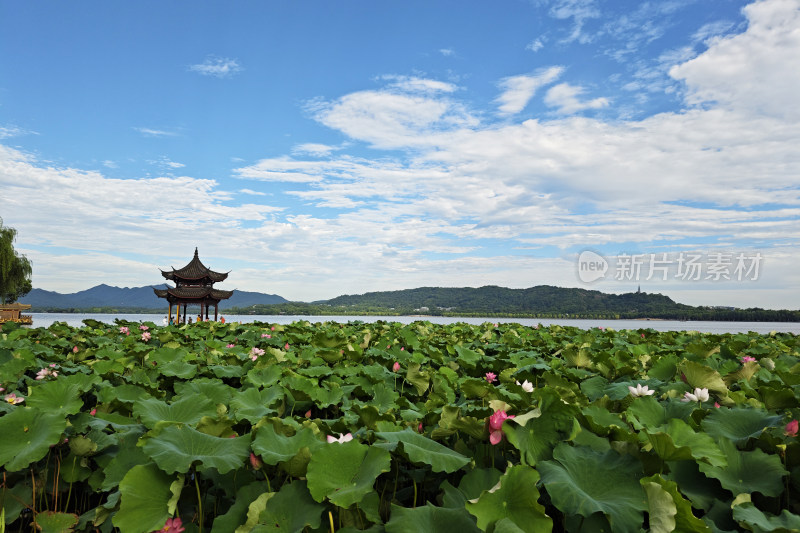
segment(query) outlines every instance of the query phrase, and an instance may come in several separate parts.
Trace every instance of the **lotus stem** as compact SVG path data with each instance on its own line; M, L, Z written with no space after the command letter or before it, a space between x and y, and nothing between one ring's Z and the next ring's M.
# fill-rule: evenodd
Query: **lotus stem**
M203 529L203 515L202 500L200 492L197 472L195 472L193 477L194 477L195 484L198 500L198 520L199 532L202 533Z
M328 515L329 515L330 530L331 532L332 533L335 531L334 528L334 523L332 513L329 509Z
M417 486L416 482L412 477L412 481L414 490L414 494L412 508L416 508L417 494Z

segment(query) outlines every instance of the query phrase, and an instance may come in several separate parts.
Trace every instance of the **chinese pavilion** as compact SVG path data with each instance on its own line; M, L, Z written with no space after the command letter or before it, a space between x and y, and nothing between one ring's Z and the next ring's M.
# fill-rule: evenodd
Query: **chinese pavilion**
M196 247L193 258L184 268L167 271L161 270L162 276L166 279L174 282L176 286L165 289L154 289L155 294L160 298L165 298L169 303L169 320L172 324L172 306L177 305L175 323L180 323L181 319L186 320L186 309L188 305L200 305L200 315L208 319L209 307L213 305L215 309L213 320L217 320L219 301L232 297L233 291L227 291L214 288L214 283L224 281L229 274L212 271L201 263ZM181 306L183 306L183 316L181 316Z

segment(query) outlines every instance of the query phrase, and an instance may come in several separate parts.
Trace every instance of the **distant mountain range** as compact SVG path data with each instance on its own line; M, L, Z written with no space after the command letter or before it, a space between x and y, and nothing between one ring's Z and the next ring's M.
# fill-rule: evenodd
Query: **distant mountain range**
M220 303L220 309L233 314L270 315L278 314L303 315L424 315L540 317L549 318L567 317L576 318L640 318L799 322L800 310L737 309L729 307L689 306L675 302L665 295L641 292L618 294L609 294L594 290L548 286L543 285L524 289L513 289L495 286L453 288L431 287L340 296L332 299L307 303L289 301L278 295L236 290L231 298ZM34 289L19 302L32 305L32 312L163 312L168 308L166 302L154 295L153 287L118 288L102 284L87 290L70 294ZM156 288L168 287L163 283Z
M168 305L166 301L157 297L154 293L151 286L128 288L121 288L102 284L86 290L69 294L62 294L57 292L35 289L19 301L33 306L32 311L37 312L52 310L61 310L65 311L110 308L118 310L145 309L165 310ZM220 302L220 309L228 309L232 307L246 308L255 305L267 305L284 303L288 301L277 295L236 290L231 298ZM167 288L166 284L153 286L157 288Z

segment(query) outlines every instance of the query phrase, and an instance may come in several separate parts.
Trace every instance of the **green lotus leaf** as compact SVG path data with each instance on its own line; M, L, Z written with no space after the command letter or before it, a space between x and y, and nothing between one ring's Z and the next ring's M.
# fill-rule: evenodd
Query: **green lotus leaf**
M68 376L61 376L54 380L41 383L31 389L31 393L27 401L28 406L64 416L78 413L83 405L83 401L80 398L81 394L91 389L94 384L101 380L98 376L79 374Z
M389 443L402 443L403 450L412 462L430 465L434 472L455 472L471 461L469 458L408 428L399 432L376 432L375 436Z
M384 413L396 409L398 400L400 396L396 391L382 383L374 384L373 392L373 396L370 403L377 408L379 412Z
M211 365L206 368L214 375L219 378L227 378L240 377L244 374L244 370L242 367L230 365Z
M679 419L671 419L668 424L666 432L648 432L648 438L655 452L661 459L666 461L694 459L700 461L704 461L711 465L724 467L726 463L726 458L712 437L708 434L695 432L687 423Z
M579 411L575 406L564 403L556 392L548 389L537 389L536 394L540 400L539 406L540 416L520 419L524 421L522 425L515 419L508 420L503 426L503 431L511 444L520 451L521 460L524 464L535 465L540 461L551 458L555 446L560 442L571 440L577 432L579 428L576 418Z
M509 468L499 480L497 485L490 490L485 491L476 499L470 500L466 505L466 509L477 518L477 526L483 530L489 530L496 522L505 518L509 520L522 531L529 533L550 532L553 526L552 519L546 515L544 507L538 502L540 495L536 487L539 477L538 472L529 466L519 465Z
M121 494L119 511L112 517L112 523L123 533L144 533L161 529L169 517L168 504L172 495L170 487L176 476L170 476L152 464L134 466L125 476L120 483L119 488Z
M242 391L235 392L230 403L234 416L236 420L247 420L252 423L256 423L262 418L269 415L278 414L276 407L284 398L284 392L282 388L277 386L261 390L254 388L249 388Z
M46 456L51 446L58 443L67 425L67 419L57 413L49 413L27 407L20 407L0 418L0 461L0 465L10 472L14 472L25 468L32 463L41 459Z
M183 423L194 425L198 423L202 417L216 415L216 405L209 399L198 394L181 396L171 405L152 397L139 400L134 404L133 411L134 416L140 418L143 424L151 429L159 422L168 422Z
M377 447L364 445L354 440L346 443L330 443L316 450L309 463L307 472L308 488L315 501L321 502L326 498L333 503L344 508L359 502L368 493L374 490L373 486L378 476L383 472L389 472L391 457L389 451Z
M312 499L305 481L295 481L283 485L279 491L267 501L265 509L260 513L257 526L251 531L255 533L262 532L262 533L278 531L289 533L299 533L307 527L314 529L319 528L321 524L321 515L325 507Z
M79 516L74 514L59 512L46 511L37 513L35 519L36 529L42 533L68 533L73 531L78 522Z
M32 508L33 489L29 478L25 480L19 480L0 491L0 513L4 513L5 522L0 516L0 531L4 531L3 524L8 525L15 521L22 511L26 508Z
M769 455L759 449L751 451L739 451L733 443L726 439L720 439L718 445L727 458L727 467L721 467L714 466L704 463L698 463L699 470L709 477L717 479L723 487L736 495L743 493L759 492L766 496L779 496L784 490L782 477L789 474L783 467L780 458L776 455Z
M670 400L664 402L660 402L651 396L636 398L626 410L625 415L628 420L636 430L659 431L663 431L671 419L678 419L687 420L691 413L698 405L693 402L685 402Z
M275 465L283 461L288 461L298 454L303 447L313 451L326 445L308 428L300 429L294 436L287 436L276 432L272 424L268 423L258 428L255 432L255 437L252 443L252 448L266 464Z
M693 388L706 388L711 392L716 392L724 396L728 394L728 389L720 374L714 369L697 362L689 360L684 360L678 365L678 370L684 374L689 385Z
M264 491L263 481L255 481L239 488L236 492L236 495L233 503L224 514L220 514L214 519L210 533L228 533L236 530L238 526L243 525L246 521L250 504L254 502Z
M468 500L478 498L482 492L489 490L496 486L502 474L499 470L492 468L480 468L469 471L460 481L458 488L452 486L448 481L444 481L440 487L443 491L442 500L442 506L449 508L464 508Z
M717 439L727 439L739 445L744 444L749 438L757 438L766 428L779 425L782 419L779 415L770 415L765 411L758 409L733 407L728 409L714 409L702 422L701 426L706 432Z
M733 518L748 530L766 533L766 532L787 533L800 531L800 516L792 513L785 509L777 516L767 514L758 509L750 502L746 502L733 506Z
M216 404L228 404L234 392L233 388L218 379L204 378L198 378L187 382L176 382L174 387L178 396L190 396L196 394L206 397Z
M188 426L171 425L163 428L157 436L148 438L143 447L145 454L156 462L159 467L168 473L178 472L187 473L195 461L206 468L214 468L222 474L242 466L250 454L249 445L250 437L246 436L234 438L220 438L202 433Z
M644 492L639 483L641 475L641 464L631 456L618 454L614 451L600 453L588 448L560 443L553 452L554 461L543 461L537 464L543 483L555 506L565 514L587 517L597 512L604 513L615 532L638 533L643 523L643 511L647 509Z
M678 490L678 485L673 481L664 480L660 475L656 474L646 478L642 478L640 482L647 496L650 529L651 533L670 533L674 531L679 531L683 533L711 533L711 529L700 519L693 515L691 503L684 498Z
M127 384L123 384L113 387L103 387L96 393L99 403L110 403L113 401L118 401L124 403L132 403L142 398L151 396L144 388L137 385Z
M165 376L173 376L185 379L190 379L196 375L198 370L197 366L184 361L170 361L166 363L157 365L157 367L160 373Z
M472 533L481 531L477 526L473 517L464 509L452 509L437 507L428 502L425 506L411 509L391 504L391 519L386 523L385 528L386 533L451 533L455 531L462 533Z
M283 369L277 365L269 365L269 366L258 368L254 368L248 371L245 381L257 387L261 388L270 387L276 384L283 374ZM324 367L325 372L328 373L329 371L328 367Z
M412 384L415 388L417 395L423 395L430 385L430 380L428 372L420 370L421 365L417 363L412 363L408 365L406 373L405 380Z
M137 446L138 439L137 434L132 434L124 438L120 439L117 452L109 462L104 467L103 472L105 476L100 488L104 491L110 491L118 486L127 473L135 466L147 464L151 461L144 453L141 447Z
M456 345L455 350L458 356L458 364L466 368L474 369L483 357L483 355L466 347L460 345Z
M340 403L344 394L342 388L339 384L330 382L325 382L323 386L312 388L308 394L311 400L319 407L326 407L332 405L336 405Z

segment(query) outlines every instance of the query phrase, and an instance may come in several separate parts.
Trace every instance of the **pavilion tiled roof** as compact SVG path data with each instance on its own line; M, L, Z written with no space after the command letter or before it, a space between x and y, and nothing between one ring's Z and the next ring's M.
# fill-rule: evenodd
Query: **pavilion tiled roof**
M155 294L160 298L166 298L170 296L183 299L191 299L202 300L208 298L216 300L221 300L230 298L234 291L229 291L211 288L212 287L175 287L164 289L154 289Z
M179 269L174 268L170 271L161 271L163 277L169 280L176 281L191 280L199 280L207 278L212 282L219 282L227 279L228 273L224 273L213 271L208 268L200 261L196 247L193 259L185 266Z

